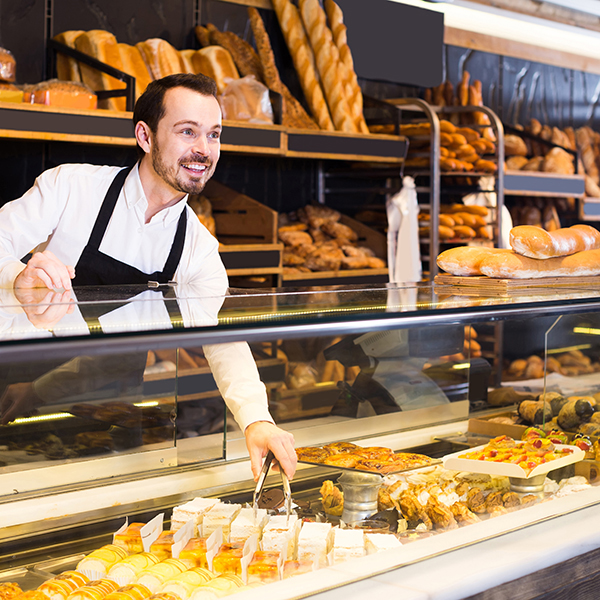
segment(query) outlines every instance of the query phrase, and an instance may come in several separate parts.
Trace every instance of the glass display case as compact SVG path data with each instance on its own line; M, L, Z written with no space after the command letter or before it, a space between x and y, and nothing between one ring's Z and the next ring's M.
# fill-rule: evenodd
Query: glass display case
M486 295L480 290L423 284L401 287L386 285L274 290L232 289L226 297L211 297L186 286L83 288L68 294L44 293L19 300L5 289L0 308L0 367L2 388L0 438L0 574L17 568L29 572L40 561L86 552L108 541L125 517L143 521L199 495L248 500L254 487L241 428L248 421L247 403L260 402L261 391L253 388L252 369L257 367L275 422L294 434L297 446L312 446L341 441L420 452L436 458L471 445L469 422L478 421L478 441L489 439L511 418L513 428L540 424L536 412L529 423L513 417L518 404L545 392L586 399L593 409L577 422L595 436L595 394L600 394L600 308L594 288L541 288ZM598 504L600 498L594 485L581 492L480 523L413 544L402 556L390 552L360 573L362 579ZM320 482L340 476L334 467L301 464L293 483L294 496L318 498ZM307 577L301 595L310 595L329 586ZM301 597L283 581L272 597ZM588 461L587 479L595 480L595 461ZM354 576L334 580L339 586L358 579ZM543 425L557 415L542 413Z

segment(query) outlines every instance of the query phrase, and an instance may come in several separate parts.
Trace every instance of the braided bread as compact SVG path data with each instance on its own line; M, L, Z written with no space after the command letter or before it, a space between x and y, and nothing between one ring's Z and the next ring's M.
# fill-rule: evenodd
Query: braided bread
M288 0L272 0L285 40L291 55L306 99L313 115L322 130L333 130L334 128L324 95L319 80L313 53L307 37L297 8Z
M334 42L339 52L340 60L343 66L342 73L345 83L346 96L349 103L351 112L358 129L362 133L370 133L363 115L363 97L354 68L353 58L347 40L347 28L343 21L343 13L339 6L332 0L325 0L325 7Z
M231 31L225 32L221 32L210 22L206 27L209 37L211 43L222 47L229 51L241 76L254 75L258 82L263 82L261 62L256 52L250 44Z
M327 26L325 13L317 0L300 0L300 13L315 55L317 67L322 83L334 124L337 130L352 133L357 133L358 129L352 118L341 76L341 63L337 47L333 41L332 33Z
M262 19L257 9L249 6L248 12L252 29L255 38L258 53L262 66L264 81L268 88L281 94L283 98L283 125L294 128L309 129L318 129L318 125L311 119L302 106L280 79L269 38Z

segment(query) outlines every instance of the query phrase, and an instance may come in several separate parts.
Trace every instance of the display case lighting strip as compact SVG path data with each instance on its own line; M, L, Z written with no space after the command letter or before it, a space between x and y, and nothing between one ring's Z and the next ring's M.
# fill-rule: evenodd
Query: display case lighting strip
M573 329L573 333L579 334L594 335L600 335L600 329L598 328L584 327L574 327Z
M7 425L9 426L34 423L64 419L69 418L75 418L72 414L68 413L64 413L53 413L41 415L37 415L29 417L21 417L16 419Z
M443 13L445 26L514 41L588 57L600 59L600 36L598 32L540 18L463 0L455 0L451 3L433 3L422 0L391 0L395 2Z

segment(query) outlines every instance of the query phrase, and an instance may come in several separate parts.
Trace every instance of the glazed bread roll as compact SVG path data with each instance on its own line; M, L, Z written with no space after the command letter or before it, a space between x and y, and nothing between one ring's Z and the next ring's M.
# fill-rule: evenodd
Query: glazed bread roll
M319 79L313 52L306 34L297 8L288 0L272 0L285 40L291 55L307 102L311 112L321 129L326 130L335 130Z
M136 100L145 90L148 85L152 80L152 76L141 54L138 47L123 43L118 43L118 48L122 62L124 72L135 77L135 96Z
M342 75L345 81L346 95L354 121L358 129L362 133L369 133L369 132L363 113L363 98L361 89L358 82L350 49L347 40L347 28L343 21L343 13L339 6L332 0L325 0L324 4L327 15L329 26L332 32L334 42L338 50L342 67Z
M492 248L462 246L447 250L439 254L437 258L437 265L444 271L450 274L458 276L478 276L482 274L481 267L484 260L497 254L513 254L511 250Z
M573 276L589 276L600 275L600 249L581 251L568 256L541 260L530 258L514 253L506 252L488 256L480 264L481 273L489 277L499 278L518 279Z
M201 73L215 80L219 94L222 94L228 82L227 79L239 79L239 75L231 55L224 47L213 45L201 49L194 53L192 57L192 65L195 73Z
M312 47L316 60L317 67L336 130L352 133L357 133L358 129L352 118L350 108L345 93L345 89L341 74L339 51L333 41L331 30L327 27L325 13L317 0L300 0L300 13Z
M75 45L76 49L122 71L123 65L115 36L107 31L101 30L92 30L83 33L75 38ZM94 91L122 89L126 86L123 82L84 64L80 64L81 80ZM126 107L126 101L124 97L109 98L98 103L99 107L114 110L124 111Z
M158 38L152 38L136 44L154 79L159 79L169 75L183 72L185 66L177 50L169 43L165 40Z
M591 226L580 224L568 228L564 228L549 232L539 227L526 225L514 227L510 232L510 245L516 253L528 257L538 259L546 259L570 255L578 252L600 248L600 232Z
M81 82L82 80L78 61L59 52L56 56L56 64L57 78L61 80ZM53 38L59 42L75 49L75 41L84 31L78 30L64 31Z

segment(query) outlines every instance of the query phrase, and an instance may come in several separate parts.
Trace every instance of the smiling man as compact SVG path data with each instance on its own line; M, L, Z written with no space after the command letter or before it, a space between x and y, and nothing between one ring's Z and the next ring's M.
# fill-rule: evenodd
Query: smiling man
M200 286L205 296L225 296L228 286L227 275L218 252L218 242L201 223L187 204L188 194L199 194L214 173L220 154L221 112L216 96L216 82L202 75L177 74L152 82L138 100L134 110L134 126L140 161L131 168L83 164L65 164L42 173L28 192L0 209L0 288L13 288L17 298L26 298L32 289L69 290L73 287L177 282ZM293 477L296 461L292 435L275 426L268 411L266 392L246 343L205 346L205 353L223 396L245 434L254 475L259 475L262 457L271 449L288 475ZM28 402L32 386L28 384L19 388L12 386L0 400L0 419L6 423L11 417L11 408ZM34 252L26 265L21 259L34 248Z

